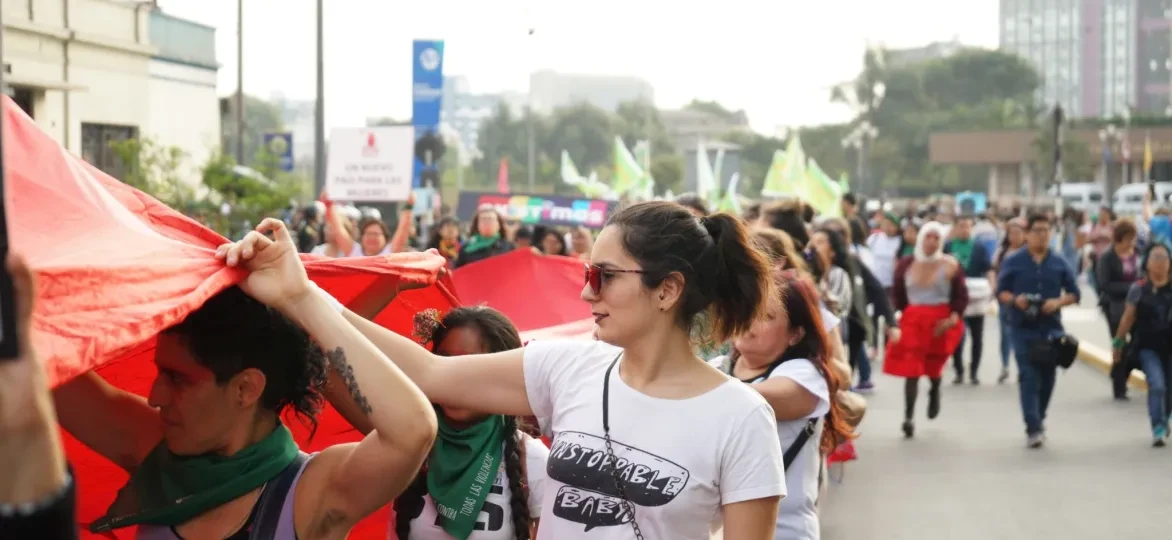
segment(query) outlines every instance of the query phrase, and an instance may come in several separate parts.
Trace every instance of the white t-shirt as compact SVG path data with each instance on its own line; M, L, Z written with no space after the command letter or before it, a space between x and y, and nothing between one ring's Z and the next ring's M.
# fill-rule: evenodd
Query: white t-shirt
M609 379L609 417L612 445L627 496L635 508L634 517L646 539L708 540L712 528L722 524L722 505L786 494L781 453L773 411L758 393L733 379L697 397L679 400L658 399L641 393L623 383L617 365ZM538 540L634 540L632 521L614 487L611 463L606 454L602 421L604 374L622 350L601 342L563 341L534 341L526 346L524 360L526 387L531 406L544 432L554 437L547 469L548 478Z
M898 251L902 239L900 235L889 236L881 232L870 236L867 242L873 257L873 264L872 271L879 283L885 288L893 287L894 270L898 259Z
M789 468L785 471L787 496L781 501L774 538L789 540L817 540L821 537L816 506L819 493L819 480L821 455L819 448L824 422L819 421L815 431L807 440ZM795 441L810 419L824 417L830 410L829 391L825 377L819 373L813 363L806 359L791 359L780 364L769 374L768 379L787 377L804 388L818 398L818 403L810 414L800 419L775 422L783 455ZM728 373L730 363L728 357L718 357L709 362L718 369Z
M511 492L502 459L498 473L482 508L476 525L468 540L512 540L516 539L511 512ZM524 436L526 473L528 488L528 506L531 517L536 518L541 514L546 481L546 467L549 451L540 440ZM419 516L411 521L410 538L401 540L451 540L452 536L445 531L439 523L434 501L429 495L425 495L423 508Z

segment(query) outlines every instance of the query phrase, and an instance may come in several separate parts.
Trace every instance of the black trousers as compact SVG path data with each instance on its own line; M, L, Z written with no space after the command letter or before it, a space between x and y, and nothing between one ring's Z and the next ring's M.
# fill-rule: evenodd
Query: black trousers
M1110 371L1110 377L1112 381L1112 388L1113 396L1117 398L1125 397L1127 394L1127 384L1131 373L1135 366L1130 362L1130 355L1124 355L1124 360L1111 366ZM1113 311L1105 304L1102 310L1107 321L1110 337L1114 338L1118 330L1118 327L1121 321L1121 310L1117 310L1119 316L1114 316Z
M970 368L970 377L975 378L979 367L983 350L983 333L985 321L985 316L965 317L963 320L968 330L968 334L967 339L971 341ZM963 377L965 371L963 361L964 339L960 342L953 354L953 366L958 378Z

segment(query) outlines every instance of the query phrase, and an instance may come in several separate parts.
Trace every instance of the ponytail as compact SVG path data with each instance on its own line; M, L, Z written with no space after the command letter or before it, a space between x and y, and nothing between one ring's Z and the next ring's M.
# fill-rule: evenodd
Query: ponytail
M716 339L723 341L747 331L753 322L760 317L772 293L771 265L754 246L746 228L740 220L727 213L720 213L702 218L701 223L712 239L712 263L716 272L711 274L712 282L699 284L712 292L712 301L708 309Z

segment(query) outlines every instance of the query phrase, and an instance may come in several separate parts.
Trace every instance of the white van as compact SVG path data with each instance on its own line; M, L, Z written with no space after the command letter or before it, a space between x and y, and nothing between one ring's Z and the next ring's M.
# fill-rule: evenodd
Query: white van
M1112 208L1118 216L1134 216L1141 213L1144 194L1149 190L1147 182L1122 185L1114 194ZM1172 182L1158 182L1154 184L1156 195L1152 203L1154 208L1167 204L1172 193Z
M1064 208L1068 207L1087 212L1094 212L1105 203L1105 194L1101 184L1094 182L1078 182L1076 183L1063 183L1052 186L1047 190L1047 195L1053 197L1062 196Z

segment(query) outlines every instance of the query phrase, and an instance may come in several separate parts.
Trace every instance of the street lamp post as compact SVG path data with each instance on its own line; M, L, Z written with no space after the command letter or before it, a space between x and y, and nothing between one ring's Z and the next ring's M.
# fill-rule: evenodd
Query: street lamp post
M244 165L244 111L245 101L243 87L243 0L238 0L237 13L238 17L237 26L238 33L237 54L237 75L238 81L235 99L236 103L235 111L236 137L236 160L239 165Z
M1102 144L1101 170L1102 178L1102 185L1105 192L1110 192L1110 171L1111 149L1112 145L1120 141L1122 135L1115 124L1108 124L1106 127L1098 131L1098 136Z
M315 169L314 181L315 187L315 196L321 194L325 187L326 173L326 144L324 122L324 54L323 31L323 0L317 0L316 41L317 46L316 69L315 135L314 165Z

